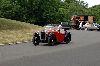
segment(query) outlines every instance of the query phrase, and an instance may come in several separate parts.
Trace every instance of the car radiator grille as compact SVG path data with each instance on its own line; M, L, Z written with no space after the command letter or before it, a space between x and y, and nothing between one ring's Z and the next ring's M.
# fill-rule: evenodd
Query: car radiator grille
M41 32L41 40L45 40L45 39L46 35L45 37L45 32Z

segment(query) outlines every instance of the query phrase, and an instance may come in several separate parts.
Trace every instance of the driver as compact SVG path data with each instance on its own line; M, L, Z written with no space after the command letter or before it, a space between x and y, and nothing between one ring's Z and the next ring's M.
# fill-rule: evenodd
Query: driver
M60 25L57 27L60 29L63 27Z

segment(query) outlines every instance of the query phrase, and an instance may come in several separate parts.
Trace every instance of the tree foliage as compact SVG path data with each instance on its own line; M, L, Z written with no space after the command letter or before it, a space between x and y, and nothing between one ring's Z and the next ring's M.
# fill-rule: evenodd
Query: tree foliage
M100 17L99 16L100 12L100 8L99 4L98 6L95 6L90 8L86 8L88 7L88 3L83 2L85 1L69 0L62 0L64 1L60 0L0 0L0 17L7 18L15 20L23 21L36 24L41 25L43 25L49 23L58 23L64 21L64 22L66 21L70 21L71 16L74 15L81 15L79 14L84 15L82 14L90 15L92 14L93 15L95 14L97 18L98 21L100 21Z

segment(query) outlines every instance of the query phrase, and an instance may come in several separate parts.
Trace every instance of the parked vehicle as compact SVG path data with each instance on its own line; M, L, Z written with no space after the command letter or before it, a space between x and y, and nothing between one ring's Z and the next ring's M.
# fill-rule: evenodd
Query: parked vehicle
M96 23L94 23L95 27L96 25L98 29L96 30L99 31L100 31L100 25Z
M61 22L61 24L62 28L67 30L71 29L71 24L70 26L69 22Z
M89 24L93 24L95 21L95 16L93 15L73 15L71 19L71 24L72 28L77 29L81 29L79 28L84 27L82 26L85 25L88 21ZM81 27L80 27L80 23L81 23Z
M44 43L48 43L50 45L55 45L56 43L60 43L65 42L67 45L71 40L71 34L69 31L68 33L66 29L58 28L54 28L56 27L52 28L38 32L36 32L33 34L33 38L32 41L35 46L39 45L40 42Z
M83 25L83 28L86 30L99 30L98 26L96 25L98 24L92 23L94 24L85 23L87 24Z

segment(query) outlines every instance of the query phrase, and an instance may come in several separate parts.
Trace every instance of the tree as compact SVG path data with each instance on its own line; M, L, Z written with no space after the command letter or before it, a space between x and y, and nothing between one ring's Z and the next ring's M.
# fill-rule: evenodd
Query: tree
M44 25L48 23L57 23L65 21L69 21L72 15L82 15L84 14L89 15L93 14L91 15L95 14L97 18L97 20L100 20L99 16L100 10L99 11L100 6L95 6L91 8L86 8L88 7L88 3L84 2L85 1L75 0L63 0L65 1L57 0L0 0L0 17L12 19L16 20L23 21L36 24L43 25L44 23Z

